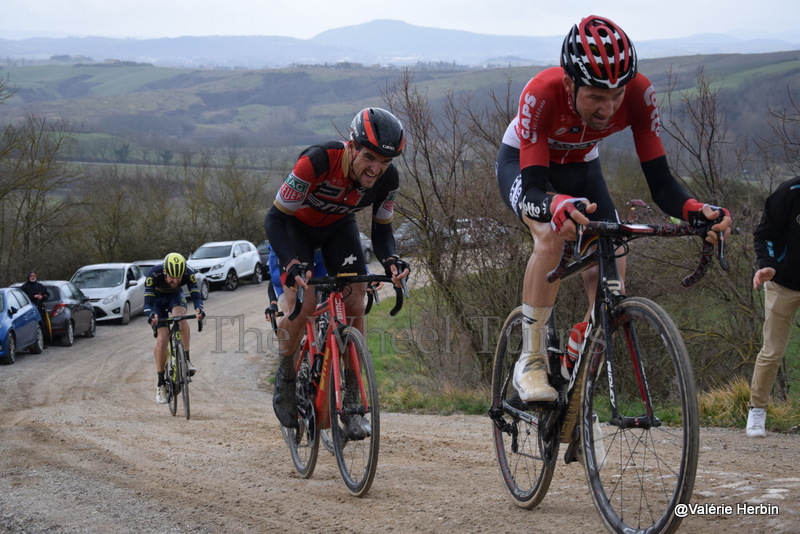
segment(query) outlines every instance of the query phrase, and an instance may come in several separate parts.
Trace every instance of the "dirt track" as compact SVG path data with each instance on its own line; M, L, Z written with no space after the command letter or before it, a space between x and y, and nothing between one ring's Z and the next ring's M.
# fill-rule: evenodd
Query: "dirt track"
M154 532L486 532L599 532L603 529L586 489L581 466L559 464L548 496L536 511L519 510L506 497L495 463L488 417L383 414L379 469L370 493L363 499L350 498L340 480L333 457L322 451L314 477L304 481L296 475L271 408L270 376L276 360L266 350L268 328L263 320L265 286L243 286L233 293L213 292L205 307L213 318L199 335L193 327L192 358L199 370L191 389L192 420L170 416L166 406L155 404L155 378L150 330L141 316L126 326L100 324L95 339L78 339L72 348L50 347L41 355L19 354L17 363L0 369L0 533L83 532L147 533ZM695 533L800 532L800 435L769 435L765 440L746 440L742 431L708 429L701 432L701 457L693 504L777 504L778 514L755 516L742 514L689 516L681 531Z

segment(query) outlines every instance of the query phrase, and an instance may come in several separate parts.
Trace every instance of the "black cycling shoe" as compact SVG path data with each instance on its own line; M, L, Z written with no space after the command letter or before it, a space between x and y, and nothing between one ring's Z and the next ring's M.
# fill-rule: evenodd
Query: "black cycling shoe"
M296 400L295 378L285 379L284 374L279 366L275 376L275 380L273 398L273 409L275 414L282 426L295 429L298 428L298 414Z
M371 425L365 416L358 414L347 415L346 418L347 422L345 428L345 433L348 439L353 440L363 440L371 435Z

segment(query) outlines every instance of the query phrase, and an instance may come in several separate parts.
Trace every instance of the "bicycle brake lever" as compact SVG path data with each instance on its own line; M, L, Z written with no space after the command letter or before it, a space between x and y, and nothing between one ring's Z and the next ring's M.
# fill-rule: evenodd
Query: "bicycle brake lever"
M725 238L724 233L720 232L718 235L719 239L718 246L718 259L720 266L723 270L728 271L729 269L729 263L726 256L725 251Z

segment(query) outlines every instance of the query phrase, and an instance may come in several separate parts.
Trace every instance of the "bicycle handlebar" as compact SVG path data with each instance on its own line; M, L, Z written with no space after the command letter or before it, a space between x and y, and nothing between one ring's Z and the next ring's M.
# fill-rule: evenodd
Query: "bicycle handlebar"
M325 286L330 286L327 290L331 292L340 290L351 284L365 282L369 285L376 283L385 282L393 283L391 276L376 274L339 274L313 277L306 281L306 285ZM401 287L394 286L396 298L396 304L390 312L390 316L394 316L399 312L403 305L403 300L404 296L409 296L405 279L402 279ZM302 308L304 291L302 287L298 287L294 308L288 317L289 321L295 319L299 314ZM367 312L371 307L371 303L368 303Z
M645 236L665 237L700 236L705 238L712 226L721 221L709 221L709 224L697 227L685 224L634 224L592 221L585 225L578 225L579 242L586 236L606 236L619 238L625 242ZM580 258L573 263L572 259L575 249L575 241L565 241L561 259L557 267L548 273L547 282L553 282L567 275L568 270L572 267L576 268L584 263ZM705 275L714 252L714 245L704 240L703 247L698 264L693 273L684 277L681 283L684 287L688 287L700 281ZM729 265L725 253L725 242L724 235L720 232L718 243L718 260L723 270L728 270Z
M156 324L151 324L153 331L154 337L157 337L157 329L160 327L166 326L169 324L185 320L196 318L196 314L190 314L192 315L174 316L163 319L159 319ZM201 332L203 329L205 316L205 312L202 312L202 318L198 320L198 332Z

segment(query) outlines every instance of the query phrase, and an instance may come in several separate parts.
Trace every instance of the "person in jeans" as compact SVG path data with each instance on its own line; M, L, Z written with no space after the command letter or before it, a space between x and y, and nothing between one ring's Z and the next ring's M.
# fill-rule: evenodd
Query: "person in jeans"
M761 220L754 230L754 245L758 268L753 279L754 290L764 285L765 297L765 320L763 326L763 345L757 357L751 381L750 409L747 422L746 435L750 437L766 437L766 412L771 391L787 347L796 312L800 306L800 175L781 184L766 200Z

